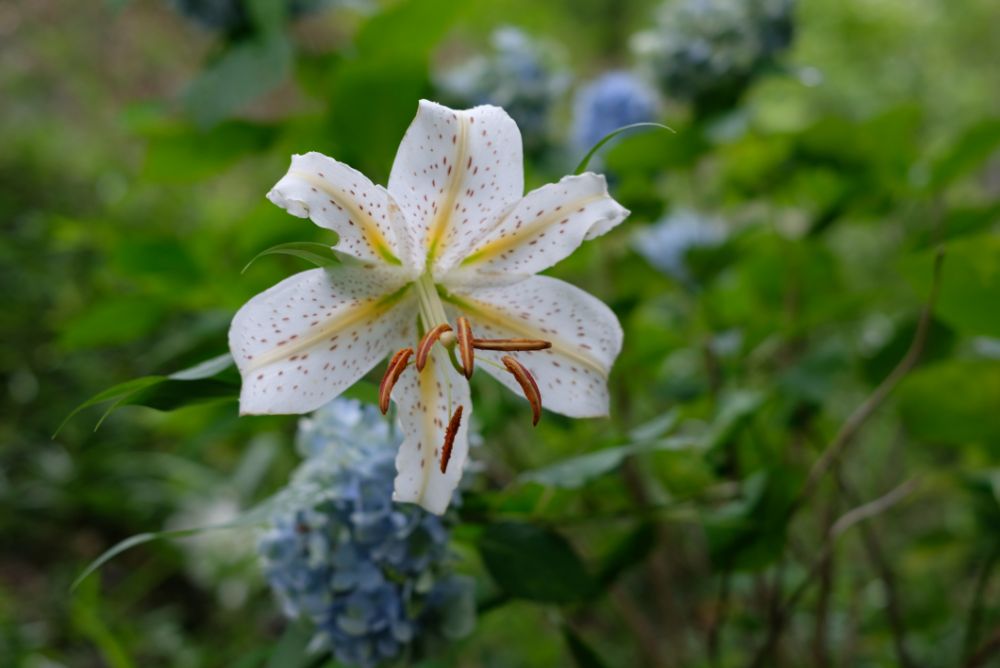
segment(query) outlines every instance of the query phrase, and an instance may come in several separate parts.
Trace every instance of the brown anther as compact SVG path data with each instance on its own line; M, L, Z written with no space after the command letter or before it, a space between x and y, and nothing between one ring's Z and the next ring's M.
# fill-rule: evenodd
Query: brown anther
M541 408L542 404L540 391L531 373L517 360L511 356L507 355L500 358L506 368L515 378L521 387L524 394L531 406L533 414L532 425L536 426L539 421L541 414Z
M444 442L441 454L440 466L440 470L442 474L446 473L447 468L451 455L453 446L461 420L463 410L463 406L459 405L453 414L446 429Z
M518 338L496 339L479 339L473 339L473 347L477 349L485 350L511 352L516 351L539 351L551 348L552 344L548 341L537 339Z
M387 413L390 403L391 392L399 378L405 369L409 359L413 352L413 348L404 348L395 353L388 365L379 387L379 407L383 415Z
M421 339L416 349L415 364L417 370L422 371L434 345L443 334L451 331L451 327L447 323L442 323L429 330Z
M456 334L459 352L464 374L467 379L472 377L474 367L474 358L473 337L470 324L468 320L465 316L459 316L456 322Z

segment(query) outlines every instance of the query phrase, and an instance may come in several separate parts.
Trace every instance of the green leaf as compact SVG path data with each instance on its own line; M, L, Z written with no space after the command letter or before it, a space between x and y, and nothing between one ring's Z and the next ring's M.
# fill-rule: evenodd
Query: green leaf
M607 134L594 145L587 153L580 162L574 171L576 175L582 174L587 168L594 155L605 145L619 135L630 130L639 128L648 129L657 128L675 133L673 129L663 124L651 122L642 122L623 126Z
M227 352L183 370L171 374L167 377L174 380L196 380L209 378L217 375L234 365L234 361L230 353Z
M103 665L113 668L133 668L134 665L121 641L105 622L106 613L102 609L99 583L93 582L90 586L78 591L70 606L70 616L74 629L88 639L100 653Z
M575 632L569 625L563 625L562 629L564 637L571 655L578 668L606 668L607 664L600 657L583 639L580 635Z
M325 267L341 263L343 256L330 245L317 242L290 242L273 246L259 253L246 264L241 273L245 273L249 267L262 257L270 255L288 255L302 259L311 263L318 267Z
M277 32L283 29L287 19L289 2L276 2L272 0L246 0L245 3L250 21L258 32L265 33Z
M593 596L599 590L569 542L553 530L529 524L505 522L488 525L479 537L478 547L486 567L499 587L509 596L540 602L565 604L585 600Z
M182 537L194 535L205 530L203 529L186 529L157 532L148 532L135 535L123 540L111 547L90 563L71 585L70 591L76 590L82 582L113 558L136 546L155 540L173 537Z
M373 16L361 29L356 39L356 48L360 59L379 59L398 62L417 56L426 57L438 44L445 35L463 7L451 0L404 0Z
M110 402L111 404L95 425L95 432L107 417L118 407L128 405L140 405L167 412L184 406L219 400L234 399L238 396L239 385L227 380L215 378L230 368L234 362L228 353L211 359L189 368L166 376L160 375L146 376L121 383L96 394L75 408L62 422L53 435L53 439L73 417L87 408Z
M622 574L630 568L644 561L656 546L656 524L649 522L643 522L616 544L602 561L597 578L601 585L605 588L611 585Z
M941 275L939 291L934 315L964 334L1000 337L1000 308L995 307L1000 303L1000 235L984 234L959 240L948 244ZM929 294L933 273L934 251L927 251L904 260L902 268L904 273L925 297Z
M933 247L942 241L947 241L982 232L988 230L1000 221L1000 201L995 201L987 204L967 207L958 207L950 209L945 213L940 225L940 229L929 229L917 233L913 240L915 249L924 249Z
M617 447L603 449L592 453L565 459L545 467L524 473L519 477L519 481L570 489L576 489L595 479L607 474L617 469L627 457L641 453L664 451L686 450L698 447L698 441L688 438L665 438L652 441L635 443Z
M264 524L273 513L301 503L300 495L297 490L286 489L245 512L231 522L219 525L140 533L120 541L93 560L73 582L69 590L74 590L92 574L115 557L137 546L157 540L181 538L214 531L243 529Z
M958 445L971 442L992 443L1000 441L1000 420L996 417L1000 402L1000 360L953 360L927 366L912 373L904 379L897 390L901 415L906 428L914 438L938 443Z
M995 536L1000 530L1000 469L993 469L973 472L964 477L964 486L971 498L974 514L982 530L983 536Z
M767 566L780 556L785 547L790 511L800 489L800 476L794 471L780 466L755 473L745 481L743 498L726 504L706 516L704 524L711 563L722 571L742 570L758 570Z
M114 297L97 303L65 323L59 337L59 345L66 350L76 350L101 346L120 345L130 343L149 335L164 318L163 306L155 300L147 297L129 296L127 297Z
M147 141L146 157L143 167L143 176L148 179L161 182L190 182L212 177L247 155L262 151L271 146L277 136L277 129L273 126L243 121L228 121L216 125L209 129L196 128L186 124L159 124L143 130L142 135Z
M310 641L314 633L311 622L299 619L291 621L280 638L274 646L265 668L300 668L312 665L315 658L308 650Z
M629 437L632 441L645 441L655 439L666 435L672 431L677 425L680 417L679 411L675 408L666 412L662 415L638 426L630 430Z
M200 127L209 127L229 116L236 110L274 88L285 80L290 72L293 59L292 44L282 31L269 31L264 34L238 42L227 50L218 60L206 69L191 83L182 100L186 112Z
M930 186L936 189L947 185L979 166L1000 147L1000 119L989 119L978 123L967 129L957 140L950 150L946 153L933 165Z
M707 449L712 450L722 447L730 442L756 412L760 409L766 397L760 392L744 390L739 390L723 396L718 413L713 422L706 443Z

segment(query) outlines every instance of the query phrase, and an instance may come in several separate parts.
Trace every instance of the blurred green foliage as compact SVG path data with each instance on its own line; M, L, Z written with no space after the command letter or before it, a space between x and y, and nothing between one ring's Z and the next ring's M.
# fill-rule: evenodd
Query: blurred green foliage
M520 400L487 381L474 385L485 475L463 506L456 543L461 569L478 577L483 604L478 630L424 666L620 665L959 666L997 633L1000 612L1000 356L1000 73L993 1L811 0L797 9L796 41L785 68L754 83L741 106L709 120L673 105L661 120L677 130L622 137L601 152L616 197L635 213L628 223L551 270L611 304L625 327L625 347L612 376L612 419L574 422L549 413L533 431ZM252 2L248 23L235 32L206 32L156 0L76 5L40 0L0 6L0 134L0 256L3 416L0 426L0 664L15 666L313 666L302 652L302 630L285 624L253 569L252 550L202 576L213 554L192 540L152 541L118 556L71 594L70 583L100 553L131 534L227 521L212 509L250 507L282 486L294 465L293 418L236 417L233 375L184 380L169 375L225 352L229 317L246 299L308 264L297 256L256 254L290 242L335 242L327 232L286 215L263 199L295 151L322 150L384 183L396 148L421 96L433 96L431 68L475 51L496 26L510 23L563 44L581 76L628 62L628 36L653 21L653 1L399 0L299 13L276 11L283 3ZM633 248L632 233L679 206L717 215L728 223L726 242L689 253L690 284L657 273ZM809 473L849 418L892 372L923 328L919 359L814 485ZM54 430L86 398L128 380L111 399L171 409L196 397L208 400L169 413L139 407L116 411L95 432L93 408ZM830 529L853 508L882 497L909 479L916 491L833 540ZM583 156L526 164L530 188L559 178ZM938 285L932 267L940 248L946 254ZM933 316L921 314L934 293Z

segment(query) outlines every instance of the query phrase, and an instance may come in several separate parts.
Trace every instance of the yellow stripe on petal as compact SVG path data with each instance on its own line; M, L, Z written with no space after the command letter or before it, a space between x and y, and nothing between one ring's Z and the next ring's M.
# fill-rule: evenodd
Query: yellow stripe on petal
M562 178L559 182L543 186L528 193L488 232L477 239L468 252L443 280L446 284L459 288L481 284L482 274L525 276L536 274L564 259L585 241L604 234L622 222L629 212L609 196L604 176L588 173Z
M427 264L431 264L447 231L450 222L454 214L459 193L463 186L466 170L460 167L467 161L468 151L468 143L469 121L465 114L457 111L457 131L455 135L455 145L453 163L447 166L447 188L429 230L427 242L428 251Z
M240 408L241 414L281 414L309 412L319 407L349 387L393 351L412 339L416 315L415 300L397 271L358 265L343 265L335 268L315 269L295 274L250 300L235 314L229 333L230 350L242 377Z
M276 342L276 347L267 352L254 356L246 367L248 373L311 349L324 341L357 324L376 321L383 316L405 297L411 286L407 285L390 294L378 299L373 299L366 303L322 322L315 327L300 335L294 335Z
M522 225L512 232L504 236L498 236L476 248L460 263L462 267L489 260L505 252L518 247L563 221L569 222L571 213L581 213L590 204L608 199L606 194L588 196L561 206L559 210L554 210L537 217L530 222Z
M401 261L392 251L389 243L381 232L372 216L360 209L356 196L333 185L326 179L306 171L292 169L287 174L303 181L327 195L336 205L341 207L348 213L351 222L359 226L362 234L373 250L383 259L387 262L394 265L402 265Z
M392 392L404 439L396 458L397 475L395 479L393 497L395 501L415 503L433 513L440 514L446 510L461 478L468 452L468 426L472 408L467 380L455 371L449 363L446 351L437 345L422 372L413 366L407 367ZM454 431L448 432L458 407L462 407L462 418L454 422ZM450 448L446 466L442 466L446 444Z
M613 312L595 297L565 282L547 276L531 276L513 284L478 288L451 294L445 297L460 313L469 315L476 337L499 339L510 338L526 338L547 340L553 344L550 348L534 351L477 350L477 358L484 362L480 368L516 393L521 395L524 387L508 372L504 357L508 355L521 364L534 379L541 394L544 409L572 417L594 417L607 415L609 408L607 380L611 368L622 347L623 332Z
M442 298L462 310L475 320L489 324L512 332L523 338L544 340L551 343L551 351L576 362L590 369L606 379L608 374L607 366L559 336L559 334L531 324L526 320L514 317L488 304L465 297L460 297L450 294L443 294Z

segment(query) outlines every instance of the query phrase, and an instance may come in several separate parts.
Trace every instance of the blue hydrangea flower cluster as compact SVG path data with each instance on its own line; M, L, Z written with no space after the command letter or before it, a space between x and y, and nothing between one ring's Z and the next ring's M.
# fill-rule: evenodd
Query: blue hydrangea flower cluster
M278 500L271 528L262 536L258 548L267 578L287 617L312 620L316 628L312 649L328 649L341 663L367 668L391 662L432 636L457 637L470 631L475 612L471 580L449 572L449 519L435 516L414 505L392 503L395 454L401 439L374 407L340 398L300 422L298 447L306 459Z
M656 28L637 34L633 39L633 46L643 66L658 82L664 94L671 99L691 103L700 111L720 111L733 105L754 79L775 63L778 56L791 45L794 29L794 0L680 0L666 3L660 10Z
M625 125L656 120L658 113L658 99L656 91L639 76L624 70L615 70L607 72L580 89L574 99L572 136L574 145L579 149L586 151L608 134Z
M640 231L635 235L634 242L636 249L657 269L686 286L693 286L694 278L688 263L688 253L694 249L716 247L724 243L727 237L727 228L721 220L708 217L694 211L682 209L668 215L655 224Z
M531 151L544 147L551 134L552 112L569 88L571 77L559 52L553 44L533 38L517 28L503 26L492 34L492 52L474 58L459 66L440 73L436 78L436 84L443 94L445 101L460 106L490 104L503 107L517 123L522 135L526 150Z

